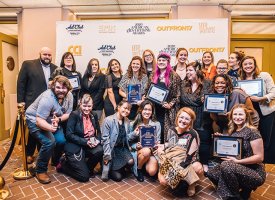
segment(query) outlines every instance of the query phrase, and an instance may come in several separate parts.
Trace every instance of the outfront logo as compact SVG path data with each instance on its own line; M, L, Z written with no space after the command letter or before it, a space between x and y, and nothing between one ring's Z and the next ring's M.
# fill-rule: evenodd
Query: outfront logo
M116 48L116 46L114 45L102 45L102 46L98 48L98 52L104 56L112 56L110 55L114 54L114 52Z
M192 30L192 26L157 26L157 31L190 31Z
M75 56L81 56L82 54L82 46L78 45L72 45L68 47L68 51L70 52Z
M200 33L215 33L215 26L209 26L207 22L201 22L203 23L199 23L199 29Z
M167 45L167 47L166 47L159 52L159 53L163 53L163 52L167 53L171 56L175 56L176 55L176 51L177 51L176 45Z
M66 29L68 32L69 33L72 35L79 35L82 31L84 29L84 25L78 24L70 24Z
M147 33L145 32L150 32L150 30L148 26L143 25L143 23L136 23L135 25L127 29L127 33L131 33L135 35L141 35Z

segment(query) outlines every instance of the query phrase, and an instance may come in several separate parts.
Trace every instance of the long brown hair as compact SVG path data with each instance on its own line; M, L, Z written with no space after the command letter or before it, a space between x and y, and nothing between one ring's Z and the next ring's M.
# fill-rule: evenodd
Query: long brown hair
M195 70L198 81L198 87L195 92L195 93L199 95L203 87L204 73L198 68L200 68L200 64L197 62L192 62L187 65L186 70L188 67L192 67ZM192 92L192 85L191 80L190 82L187 78L187 76L184 81L186 81L186 84L184 90L186 92L189 94L193 93Z
M146 71L147 73L147 64L145 60L145 52L149 52L152 56L153 57L152 66L152 72L153 74L156 68L156 63L157 65L156 60L156 58L152 50L148 49L147 49L145 50L144 50L142 55L143 63Z
M135 60L139 60L140 62L140 68L138 74L138 80L140 81L145 73L146 76L146 73L142 59L140 56L134 56L131 61L128 67L127 74L128 74L128 78L132 79L131 78L133 77L133 73L132 66L131 66L133 61Z
M256 62L256 61L255 57L251 56L246 56L241 60L240 67L240 79L242 80L246 80L246 76L247 78L246 74L243 69L243 62L248 59L252 59L254 63L255 68L254 70L253 79L257 78L260 73L260 71Z

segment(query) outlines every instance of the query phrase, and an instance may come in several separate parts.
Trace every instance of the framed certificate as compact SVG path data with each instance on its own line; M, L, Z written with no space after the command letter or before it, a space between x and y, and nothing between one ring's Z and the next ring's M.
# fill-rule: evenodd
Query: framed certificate
M141 126L140 129L140 142L142 147L154 147L156 143L156 126Z
M137 102L137 101L141 100L141 84L136 84L132 85L130 84L128 85L127 86L127 101L132 104L136 104Z
M74 90L80 89L80 81L78 76L70 76L72 77L68 77L68 78L73 89Z
M257 79L253 80L239 80L238 83L238 87L239 87L243 90L250 96L255 96L262 97L263 95L263 80L261 79Z
M147 98L155 102L156 103L161 104L166 101L166 99L169 93L169 90L165 89L154 84L151 84L150 86L147 94Z
M242 157L242 152L243 138L241 137L222 136L214 136L213 149L213 156L217 157L221 157L232 156L238 158L236 159L241 159Z
M222 113L226 113L228 108L228 101L229 95L227 94L205 94L204 97L204 110L205 112Z

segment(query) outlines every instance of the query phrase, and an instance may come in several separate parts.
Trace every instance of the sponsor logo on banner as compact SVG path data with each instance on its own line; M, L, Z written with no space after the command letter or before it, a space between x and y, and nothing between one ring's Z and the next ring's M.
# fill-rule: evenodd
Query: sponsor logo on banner
M190 48L187 50L191 53L202 53L206 51L210 51L214 53L223 52L224 52L225 48L226 47L212 47L208 48Z
M207 22L202 22L200 23L199 24L199 32L203 34L208 33L215 33L215 26L209 26Z
M98 32L101 33L116 33L116 26L114 25L100 25L98 28Z
M192 30L192 26L157 26L157 31L190 31Z
M80 24L70 24L66 29L68 33L70 33L72 35L79 35L82 31L84 29L84 25Z
M163 53L163 52L167 53L171 56L175 56L176 55L176 51L177 51L176 45L168 45L168 46L161 50L159 53Z
M113 54L116 48L116 46L114 45L102 45L102 46L98 48L98 52L104 56L109 56Z
M127 29L127 33L131 33L135 35L141 35L147 33L145 32L150 32L150 30L148 26L143 25L143 23L136 23L135 25Z
M132 45L132 56L138 56L142 55L143 51L141 48L141 45Z
M81 56L82 54L82 46L78 45L72 45L68 47L68 51L70 52L75 56Z

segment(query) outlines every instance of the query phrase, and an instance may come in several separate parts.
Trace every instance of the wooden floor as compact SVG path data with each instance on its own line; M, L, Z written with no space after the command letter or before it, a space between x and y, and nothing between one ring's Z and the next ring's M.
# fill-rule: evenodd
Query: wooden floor
M0 173L5 178L6 182L5 189L9 190L10 194L9 199L19 200L26 199L30 200L33 199L57 199L55 200L64 199L68 200L77 199L81 200L90 199L105 199L103 200L112 199L132 199L130 200L139 199L188 199L184 192L180 192L176 193L171 191L168 187L163 187L155 180L146 178L143 184L139 182L131 175L118 184L112 181L104 182L101 181L99 176L94 177L87 183L80 183L69 177L63 174L56 172L54 167L49 166L49 173L53 182L45 186L41 184L34 178L27 180L17 181L12 178L13 173L17 168L21 166L21 146L16 146L11 157L6 165ZM266 181L263 185L253 192L251 199L267 200L268 199L275 199L275 165L266 165L266 169L268 173ZM215 192L214 188L206 177L205 178L197 184L196 191L197 192L195 197L189 199L219 199ZM10 146L10 140L5 140L0 142L0 161L2 162Z

